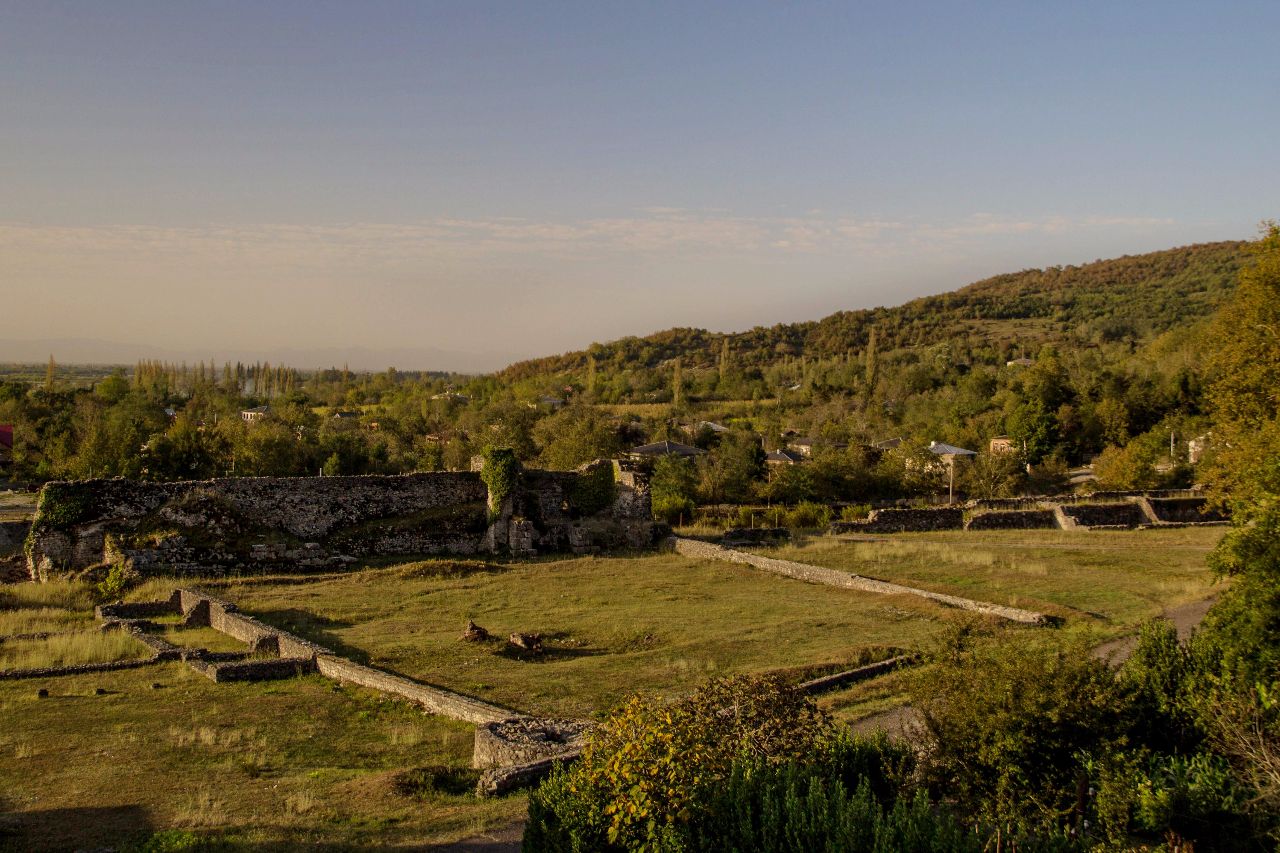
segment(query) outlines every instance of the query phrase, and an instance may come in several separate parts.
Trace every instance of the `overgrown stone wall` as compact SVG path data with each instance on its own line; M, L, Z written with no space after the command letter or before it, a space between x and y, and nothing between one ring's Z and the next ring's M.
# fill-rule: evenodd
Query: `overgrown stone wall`
M33 579L123 562L142 574L213 574L261 570L337 568L363 557L440 554L582 552L620 545L639 547L653 544L653 529L647 481L641 473L618 471L612 503L584 514L575 504L575 488L582 473L522 470L517 487L490 516L488 490L478 472L450 472L389 476L289 478L240 478L158 483L118 479L49 483L42 491L26 547L28 568Z
M832 533L858 533L924 532L942 530L959 530L964 528L964 510L957 507L939 508L890 508L873 510L865 521L831 523L830 529Z

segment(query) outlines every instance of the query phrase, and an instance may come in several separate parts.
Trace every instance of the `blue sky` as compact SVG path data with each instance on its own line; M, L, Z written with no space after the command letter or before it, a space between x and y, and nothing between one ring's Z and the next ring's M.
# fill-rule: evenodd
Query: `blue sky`
M25 339L87 339L220 358L284 356L301 364L342 353L373 366L476 368L681 324L726 331L904 300L1012 269L1082 261L1206 240L1250 238L1260 220L1275 217L1280 177L1263 148L1280 136L1280 63L1274 58L1280 6L1271 4L1030 3L64 3L0 3L0 292L0 360L24 355Z

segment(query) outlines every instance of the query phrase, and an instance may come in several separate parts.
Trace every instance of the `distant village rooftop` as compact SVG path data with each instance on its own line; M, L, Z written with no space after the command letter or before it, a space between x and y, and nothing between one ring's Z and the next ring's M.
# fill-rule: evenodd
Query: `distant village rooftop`
M673 455L684 457L691 457L706 454L705 450L676 442L668 441L662 441L632 448L628 453L631 457L639 459L659 457Z

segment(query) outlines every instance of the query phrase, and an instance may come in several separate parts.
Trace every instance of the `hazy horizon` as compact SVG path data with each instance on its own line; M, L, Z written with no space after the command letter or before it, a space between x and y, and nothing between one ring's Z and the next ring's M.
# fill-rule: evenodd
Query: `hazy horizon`
M1267 4L1162 4L1159 13L1101 3L1034 9L1018 4L905 4L894 8L775 4L608 6L597 4L348 4L0 3L0 299L0 361L44 361L50 342L64 342L59 361L213 358L472 372L680 325L734 332L940 293L994 274L1255 235L1280 194L1266 143L1280 128L1269 36L1280 22L1280 9Z

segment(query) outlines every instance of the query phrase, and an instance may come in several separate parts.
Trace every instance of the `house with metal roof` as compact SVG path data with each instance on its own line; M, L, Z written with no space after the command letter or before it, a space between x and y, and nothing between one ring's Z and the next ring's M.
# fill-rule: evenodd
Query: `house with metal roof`
M707 452L699 448L671 441L662 441L632 448L627 452L630 457L637 460L650 459L673 455L686 458L702 455Z

